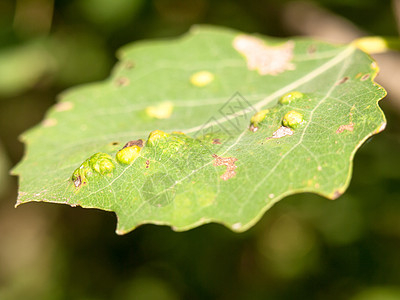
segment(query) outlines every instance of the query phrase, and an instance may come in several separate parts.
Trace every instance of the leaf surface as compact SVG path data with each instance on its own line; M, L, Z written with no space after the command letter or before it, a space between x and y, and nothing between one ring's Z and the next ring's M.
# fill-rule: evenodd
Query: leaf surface
M355 152L368 137L384 129L386 120L377 103L387 93L373 81L378 68L368 55L351 45L339 46L308 39L297 38L285 40L247 34L215 27L201 26L193 28L187 35L177 39L137 42L122 49L119 54L120 59L109 80L71 89L63 94L58 104L51 108L43 122L23 135L27 148L25 157L13 171L20 176L20 189L17 204L33 201L51 202L114 211L118 219L117 233L123 234L144 223L165 224L178 231L185 230L210 222L219 222L236 231L244 231L253 225L269 207L287 195L302 192L314 192L333 199L341 195L347 187L351 178L352 162ZM143 140L137 156L131 163L123 164L117 161L116 154L127 142ZM114 169L99 174L87 159L99 152L109 155ZM292 128L283 126L283 120L289 111L302 117ZM81 177L72 179L73 172L86 160L90 172L76 171ZM288 93L300 96L290 101L279 100Z

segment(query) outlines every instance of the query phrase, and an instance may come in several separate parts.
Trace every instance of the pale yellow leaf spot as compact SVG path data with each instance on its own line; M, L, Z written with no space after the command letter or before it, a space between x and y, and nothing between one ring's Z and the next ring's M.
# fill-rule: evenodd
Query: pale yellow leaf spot
M151 117L153 118L160 119L166 119L170 117L172 113L173 109L173 107L172 103L168 102L164 102L154 106L150 106L146 108L146 114Z
M190 78L190 82L194 85L200 87L206 86L207 85L211 83L214 79L214 74L208 71L201 71L194 73Z

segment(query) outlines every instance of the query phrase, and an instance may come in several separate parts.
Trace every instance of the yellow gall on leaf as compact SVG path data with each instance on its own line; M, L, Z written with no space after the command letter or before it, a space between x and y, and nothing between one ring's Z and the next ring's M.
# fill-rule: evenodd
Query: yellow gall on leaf
M284 115L282 123L285 127L291 127L289 128L295 129L299 127L303 122L303 116L302 114L298 112L293 110L294 111L290 111Z
M259 123L264 120L266 116L269 111L268 109L264 109L266 110L262 110L256 113L252 116L250 121L254 126L258 126Z
M299 99L303 98L304 94L298 91L293 91L284 95L280 98L279 103L284 104L290 104L290 103Z
M139 146L135 145L133 146L124 148L118 151L116 155L116 159L119 163L128 165L129 164L136 160L137 156L138 157L141 150L141 149Z
M256 132L258 129L259 123L263 121L264 120L266 116L269 111L270 110L266 109L258 112L253 115L250 120L250 130L254 132Z
M153 145L159 140L167 137L169 135L163 131L159 130L153 130L149 135L147 142L148 144Z
M190 78L190 82L194 85L200 87L206 86L214 80L214 74L208 71L201 71L194 73Z

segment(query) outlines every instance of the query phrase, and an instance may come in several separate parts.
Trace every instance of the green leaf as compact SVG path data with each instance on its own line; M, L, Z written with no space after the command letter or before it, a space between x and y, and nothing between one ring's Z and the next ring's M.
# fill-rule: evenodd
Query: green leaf
M384 129L385 118L377 103L387 93L373 81L378 68L369 56L352 45L337 46L309 39L295 38L288 40L247 35L231 30L202 26L193 28L188 35L174 40L138 42L121 49L119 63L108 80L70 90L62 95L62 100L50 110L44 122L22 136L27 146L26 156L13 172L20 175L20 190L17 205L31 201L42 201L114 211L118 218L117 233L124 234L145 223L168 224L180 232L209 222L219 222L236 231L244 231L253 225L269 207L287 195L303 192L312 192L333 199L341 195L349 185L354 153L368 137Z

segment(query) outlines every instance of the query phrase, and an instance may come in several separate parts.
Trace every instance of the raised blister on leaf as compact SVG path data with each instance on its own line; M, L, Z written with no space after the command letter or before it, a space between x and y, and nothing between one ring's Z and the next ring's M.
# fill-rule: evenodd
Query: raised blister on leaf
M163 131L159 130L153 130L149 135L147 142L149 145L153 145L157 143L160 139L166 138L169 135Z
M250 120L250 130L254 132L258 130L259 123L263 121L264 120L266 116L269 111L270 110L266 109L258 112L253 115Z
M73 183L74 182L75 187L79 187L83 184L86 184L87 182L87 178L91 176L92 176L93 172L92 168L90 165L90 158L86 160L73 172L72 179Z
M284 95L279 99L279 103L284 104L290 104L290 103L299 99L303 98L304 94L298 91L293 91Z
M132 145L134 146L126 147L125 147L117 152L116 157L116 159L119 163L129 165L127 164L131 164L139 155L141 148L137 145Z
M105 153L97 153L93 155L92 156L89 160L90 165L94 171L103 175L106 174L110 173L114 170L115 166L112 160L111 156Z
M296 111L292 110L285 114L285 115L283 118L282 123L285 127L289 127L293 129L295 129L299 127L303 122L304 121L303 116L302 114Z

